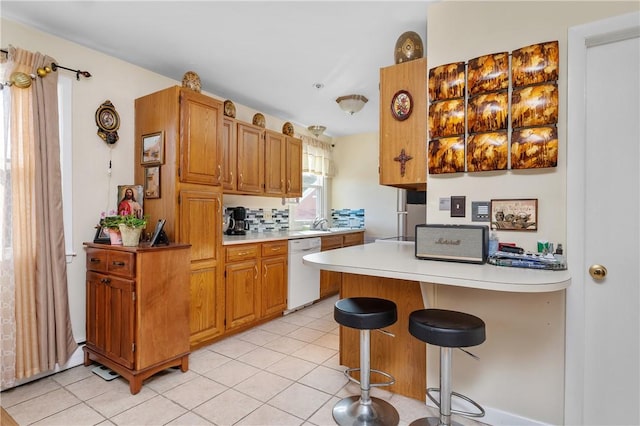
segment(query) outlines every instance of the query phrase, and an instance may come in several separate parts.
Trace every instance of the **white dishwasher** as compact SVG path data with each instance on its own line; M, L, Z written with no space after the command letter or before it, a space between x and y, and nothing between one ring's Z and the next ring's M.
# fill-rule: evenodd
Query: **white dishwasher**
M321 251L321 238L317 237L311 238L295 239L289 240L288 247L288 301L286 314L311 303L319 298L320 292L320 269L303 264L303 256L312 253L316 253Z

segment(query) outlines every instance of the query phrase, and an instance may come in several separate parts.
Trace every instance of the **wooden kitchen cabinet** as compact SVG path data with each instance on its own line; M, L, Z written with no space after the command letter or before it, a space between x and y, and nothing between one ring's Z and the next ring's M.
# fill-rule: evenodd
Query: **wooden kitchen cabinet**
M236 120L225 116L223 119L223 129L222 138L218 144L217 157L220 164L220 168L219 172L220 176L219 180L222 187L225 192L235 192L237 188L236 176L237 178L237 127Z
M285 196L289 198L302 197L302 140L292 137L286 136L286 191Z
M285 196L287 185L287 140L284 134L268 130L265 133L265 158L264 179L265 187L264 189L265 195L272 195Z
M321 251L325 251L349 246L360 245L364 243L364 231L358 232L324 236L321 239ZM333 271L321 270L320 273L320 298L324 298L338 293L342 283L342 273Z
M263 193L264 179L264 136L265 132L263 128L238 121L237 124L237 191L242 193L251 194L259 194Z
M84 348L84 365L88 366L95 361L115 371L129 381L131 394L138 394L145 379L169 367L179 366L183 372L188 371L189 339L189 268L190 246L185 244L173 244L163 247L127 247L85 243L86 259L86 344Z
M221 161L218 141L222 139L224 124L221 102L190 90L175 86L135 99L135 143L133 163L136 183L143 184L145 180L145 169L141 164L142 136L160 132L163 136L164 163L160 164L160 198L144 198L144 213L149 215L151 225L161 218L166 220L164 228L170 241L185 243L192 245L190 267L190 340L192 349L206 344L224 333L224 293L223 266L221 256L222 212Z
M261 284L261 319L269 316L282 313L287 308L288 284L288 241L284 240L267 242L261 244L261 267L262 271Z
M259 317L259 285L260 281L259 268L259 244L244 244L226 248L225 283L226 293L225 330L230 330L256 321Z
M427 145L428 141L427 128L427 58L418 59L380 69L380 128L379 151L379 184L409 189L426 191L427 166ZM402 90L407 91L411 97L412 108L410 116L406 119L401 121L394 118L391 111L392 100L397 93Z

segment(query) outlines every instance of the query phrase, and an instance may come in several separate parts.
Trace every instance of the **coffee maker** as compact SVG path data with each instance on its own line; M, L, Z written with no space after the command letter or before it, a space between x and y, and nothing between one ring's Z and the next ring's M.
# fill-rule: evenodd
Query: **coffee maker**
M243 207L236 207L230 209L228 221L228 226L225 232L228 235L245 235L247 230L249 229L249 224L246 220L246 209Z

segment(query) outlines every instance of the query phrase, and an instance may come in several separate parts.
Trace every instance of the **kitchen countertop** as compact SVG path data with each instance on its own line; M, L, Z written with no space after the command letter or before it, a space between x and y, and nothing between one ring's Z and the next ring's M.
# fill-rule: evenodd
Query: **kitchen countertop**
M571 278L568 270L555 271L508 267L501 267L488 264L473 264L415 259L415 245L410 243L376 242L374 243L306 255L303 259L304 263L324 270L405 280L473 288L512 292L548 292L562 290L570 286Z
M229 235L223 234L223 246L239 244L256 243L279 240L284 240L325 236L352 233L366 231L362 228L332 228L328 231L316 230L309 230L266 232L263 233L249 232L245 235Z

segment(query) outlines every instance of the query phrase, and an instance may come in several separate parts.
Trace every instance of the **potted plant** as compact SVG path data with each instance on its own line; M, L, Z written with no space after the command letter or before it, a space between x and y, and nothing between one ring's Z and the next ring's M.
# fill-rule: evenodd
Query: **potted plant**
M139 217L134 214L129 214L120 216L120 221L118 224L122 238L122 244L125 246L137 246L139 242L142 230L146 227L148 220L148 216Z
M122 245L122 241L121 234L119 226L123 221L123 216L118 215L114 212L110 212L109 215L102 213L99 225L103 228L106 228L109 235L111 245Z

